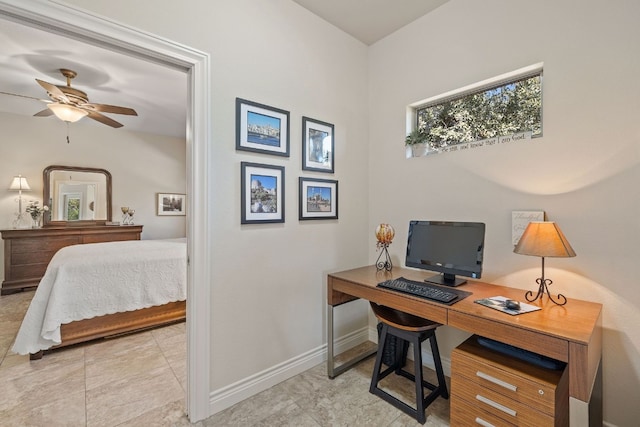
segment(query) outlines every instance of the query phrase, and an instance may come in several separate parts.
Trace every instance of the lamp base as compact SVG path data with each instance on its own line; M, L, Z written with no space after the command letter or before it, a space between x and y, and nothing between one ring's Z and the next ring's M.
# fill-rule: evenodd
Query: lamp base
M27 219L27 215L16 213L15 218L12 224L13 229L22 229L31 228L31 225L30 220Z
M376 266L378 271L382 270L391 271L392 269L392 265L391 258L388 252L388 244L381 244L382 250L379 255L376 262Z
M550 301L557 305L561 306L566 304L567 300L565 296L561 294L557 294L557 302L552 295L547 287L552 284L552 280L543 278L539 278L535 280L539 287L537 293L534 298L530 298L534 295L532 291L527 291L525 295L526 301L533 302L540 298L541 300L545 292L548 296Z

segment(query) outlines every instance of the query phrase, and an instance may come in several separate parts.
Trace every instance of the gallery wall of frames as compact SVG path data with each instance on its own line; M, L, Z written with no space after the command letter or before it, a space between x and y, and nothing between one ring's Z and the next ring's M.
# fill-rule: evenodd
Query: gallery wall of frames
M236 97L236 150L290 158L290 112L282 109ZM285 167L271 164L241 161L241 224L278 223L285 223ZM302 133L300 142L302 146L301 170L310 173L334 174L335 170L335 130L333 124L312 118L301 116ZM338 220L338 181L309 176L299 176L298 181L298 220Z

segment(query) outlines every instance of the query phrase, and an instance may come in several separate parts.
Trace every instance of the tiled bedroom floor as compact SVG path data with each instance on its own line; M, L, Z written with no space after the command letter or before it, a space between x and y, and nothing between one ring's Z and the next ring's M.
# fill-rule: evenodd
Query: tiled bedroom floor
M29 357L12 354L10 348L34 292L24 292L0 297L0 424L8 426L190 426L184 412L184 400L186 384L186 340L184 323L53 352L38 361L29 361ZM327 379L325 363L321 364L209 418L194 425L203 426L418 426L416 421L368 392L373 360L369 359L333 380ZM437 399L427 410L427 426L449 426L449 400ZM388 378L386 385L411 401L413 394L413 385L405 379ZM433 381L431 370L425 370L428 379Z

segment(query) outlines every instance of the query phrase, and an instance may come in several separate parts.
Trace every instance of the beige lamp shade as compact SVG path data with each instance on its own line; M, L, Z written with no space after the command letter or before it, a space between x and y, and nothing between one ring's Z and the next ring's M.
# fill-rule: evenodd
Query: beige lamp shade
M26 178L20 175L16 176L14 176L12 180L10 185L9 190L18 191L30 191L31 189L28 183Z
M556 223L552 221L535 221L529 223L514 250L514 252L519 254L543 257L573 257L577 255Z
M88 112L74 106L66 104L55 103L51 103L46 106L61 120L67 122L76 122L84 117L88 115Z

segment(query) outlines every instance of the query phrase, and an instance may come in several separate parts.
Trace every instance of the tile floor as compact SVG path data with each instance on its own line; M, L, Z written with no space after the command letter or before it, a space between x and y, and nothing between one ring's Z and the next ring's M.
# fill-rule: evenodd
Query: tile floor
M53 352L38 361L30 361L28 357L12 354L10 348L34 292L0 296L0 426L190 426L184 412L184 396L186 385L186 340L184 323ZM323 363L205 420L194 424L199 427L220 426L386 426L394 427L419 425L415 420L368 392L374 359L368 359L335 379L329 380ZM438 398L427 410L427 426L449 426L449 401ZM393 391L409 402L413 399L413 385L408 380L392 376L384 380L384 388ZM428 380L434 381L431 370L425 370Z

